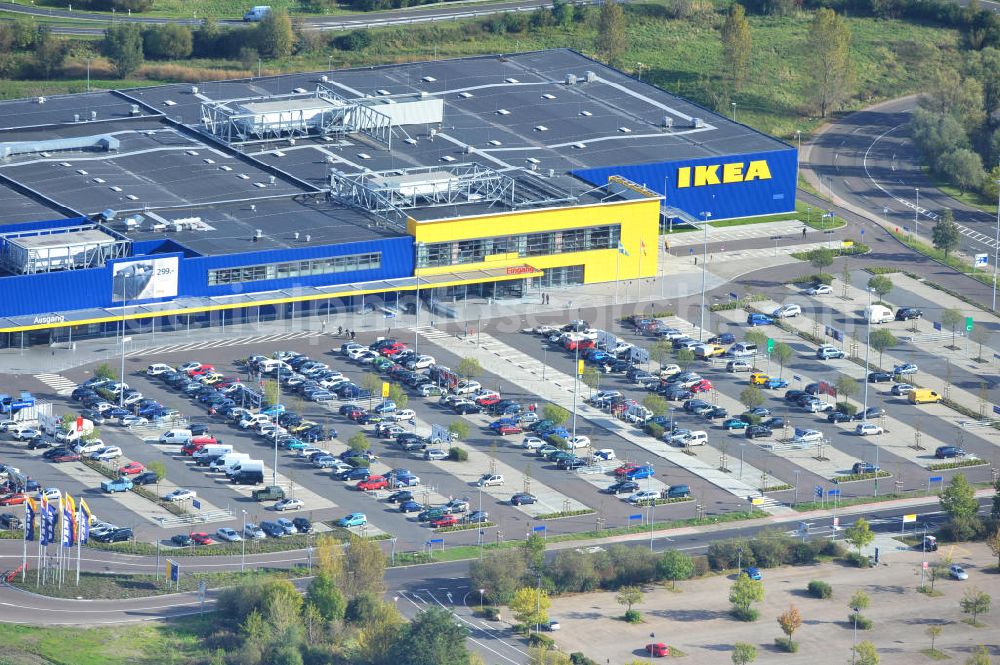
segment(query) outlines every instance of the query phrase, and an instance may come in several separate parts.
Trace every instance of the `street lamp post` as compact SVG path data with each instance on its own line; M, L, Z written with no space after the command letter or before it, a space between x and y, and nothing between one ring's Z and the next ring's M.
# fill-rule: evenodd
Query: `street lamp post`
M577 342L575 350L574 367L574 375L575 379L573 395L572 431L572 436L575 440L576 435L577 413L577 397L579 389L579 380L580 376L579 367L579 343Z
M281 382L281 368L280 365L277 369L277 381L276 379L277 388L275 410L276 412L274 418L274 460L272 472L272 485L277 486L276 476L278 463L278 418L277 407L280 402Z
M480 599L480 612L482 613L484 609L484 602L483 598L484 598L485 589L481 588L479 589Z
M870 372L869 364L870 344L871 319L868 315L866 325L866 339L865 362L863 410L861 424L867 423L868 401L869 372ZM878 468L879 447L876 439L874 443L876 450L876 465L874 488L873 496L878 497ZM873 290L869 288L868 293L869 309L871 304Z
M740 481L742 478L744 459L744 452L746 444L744 443L740 443L740 464L738 478Z
M243 523L243 530L241 534L242 541L241 562L241 573L245 571L245 563L246 541L247 534L246 531L246 523L247 511L242 509Z
M705 321L705 304L707 271L707 248L708 226L708 220L711 216L711 212L703 211L701 214L703 221L704 234L703 237L703 270L702 281L701 304L701 315L699 335L699 342L703 341Z
M916 196L916 202L914 210L914 237L919 240L919 188L915 188Z
M997 231L995 241L994 268L992 302L992 309L996 311L997 289L997 262L1000 257L1000 179L997 180L998 190L997 225Z
M854 626L853 637L852 660L852 664L855 663L856 654L857 638L857 631L858 615L861 608L855 607L852 608L853 612L853 618Z
M797 505L798 501L799 479L800 469L794 470L795 480L794 497L793 501L793 505Z
M736 122L736 106L737 106L736 102L731 102L732 110L732 118L733 122Z
M651 641L649 649L649 655L650 663L652 663L653 654L654 650L655 638L655 633L652 631L649 635Z

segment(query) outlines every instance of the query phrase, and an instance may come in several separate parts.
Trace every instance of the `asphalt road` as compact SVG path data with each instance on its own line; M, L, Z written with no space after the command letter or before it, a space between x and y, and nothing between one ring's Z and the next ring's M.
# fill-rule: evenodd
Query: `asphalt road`
M993 253L997 222L996 216L970 207L942 193L933 186L921 169L919 155L909 136L908 121L917 101L913 96L894 100L849 115L833 123L813 141L803 156L804 161L821 179L823 193L831 192L836 196L901 229L919 232L925 239L929 237L935 217L947 208L952 209L956 222L983 236L978 241L972 236L963 236L962 249L969 252L980 252Z

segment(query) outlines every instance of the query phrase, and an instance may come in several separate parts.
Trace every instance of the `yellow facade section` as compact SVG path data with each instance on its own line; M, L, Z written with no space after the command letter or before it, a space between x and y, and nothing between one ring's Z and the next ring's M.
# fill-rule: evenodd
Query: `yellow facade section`
M430 275L463 270L529 265L540 270L566 266L584 265L584 283L595 283L656 276L658 269L658 246L660 203L657 197L564 208L506 212L497 214L423 221L410 220L409 231L417 243L434 243L523 234L614 224L621 226L621 242L627 254L611 249L522 257L515 254L493 255L483 262L417 269L416 275Z

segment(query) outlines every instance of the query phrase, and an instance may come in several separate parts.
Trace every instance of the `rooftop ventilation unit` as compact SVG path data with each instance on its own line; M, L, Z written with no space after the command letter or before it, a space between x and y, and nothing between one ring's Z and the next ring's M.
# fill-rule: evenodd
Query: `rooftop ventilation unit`
M574 74L567 74L565 78L565 85L575 85L577 82L577 76Z
M328 82L329 80L328 76L324 75L320 77L320 81L324 83Z
M39 104L43 104L46 102L46 98L44 96L41 96L37 97L37 103Z
M263 237L263 233L261 229L257 229L255 232L255 236L253 236L257 239L259 239Z
M662 125L664 128L671 129L673 126L673 119L668 116L664 116L662 120Z
M90 117L91 121L96 121L97 119L97 112L95 111L91 111Z
M130 107L130 116L139 116L141 113L140 108L138 104L132 104Z
M586 82L591 83L596 82L598 77L594 71L587 70L585 74Z
M703 128L704 124L701 118L696 117L692 117L690 123L691 127L696 128Z
M199 93L199 89L198 86L197 86L192 85L190 89L191 94L197 95Z

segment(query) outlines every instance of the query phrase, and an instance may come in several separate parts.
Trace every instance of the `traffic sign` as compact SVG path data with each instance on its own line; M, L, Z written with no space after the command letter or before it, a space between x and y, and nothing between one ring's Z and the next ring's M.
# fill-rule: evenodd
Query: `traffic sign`
M1000 406L996 405L994 405L992 409L994 413L1000 415Z
M635 520L641 520L642 518L642 514L633 514L628 516L630 521Z
M965 326L966 332L972 332L974 326L974 322L973 317L966 317L965 322Z
M775 343L773 339L769 338L767 341L767 353L769 354L773 352Z
M935 330L940 331L942 330L942 324L939 322L934 321L936 322L933 322L933 326Z
M733 300L738 300L738 294L734 292L730 292L729 295L729 297Z
M196 509L200 509L202 504L201 503L198 499L194 499L192 502L192 506Z
M917 514L905 514L902 518L903 523L913 523L917 521Z
M792 376L793 380L800 381L802 381L802 377L800 375L794 374Z
M935 476L933 477L929 477L928 481L931 483L938 482L942 482L944 477L940 476Z
M439 544L444 542L444 538L434 538L436 539L432 539L428 540L428 543L435 544Z
M761 497L753 497L751 500L751 505L754 506L758 506L763 504L765 500Z
M822 486L815 486L814 493L814 495L818 498L822 498L824 492Z
M983 268L987 267L988 263L988 254L984 253L978 253L975 255L974 266L976 268Z
M539 525L541 526L537 526L533 527L532 531L535 532L542 532L546 530L546 529L545 525Z
M827 491L827 495L830 496L839 496L841 493L840 489L831 489Z

